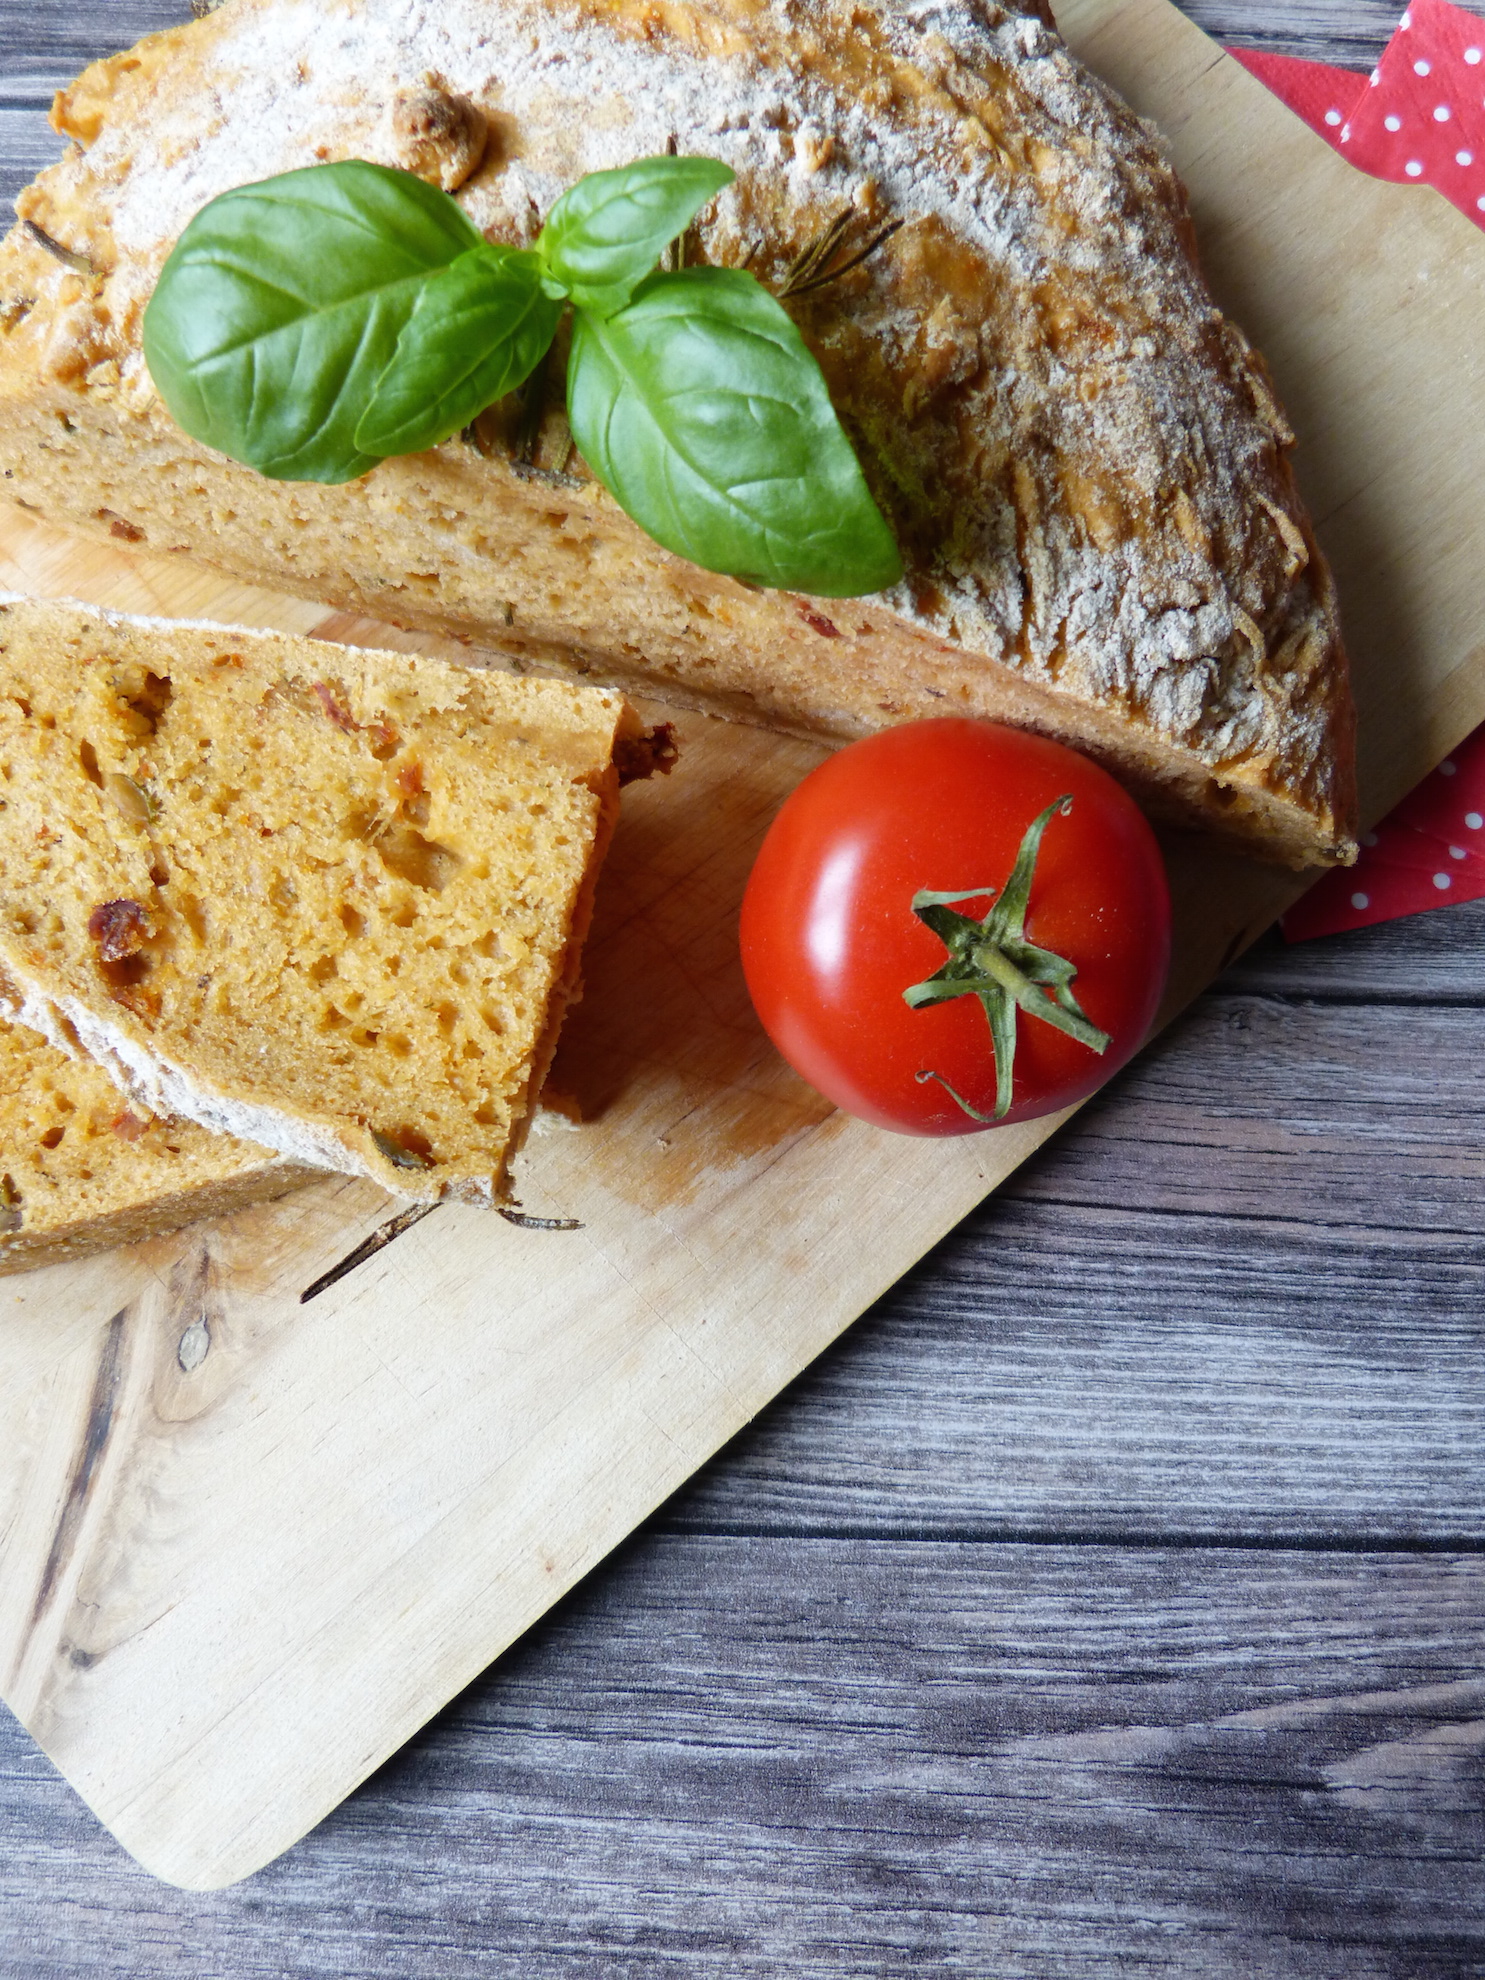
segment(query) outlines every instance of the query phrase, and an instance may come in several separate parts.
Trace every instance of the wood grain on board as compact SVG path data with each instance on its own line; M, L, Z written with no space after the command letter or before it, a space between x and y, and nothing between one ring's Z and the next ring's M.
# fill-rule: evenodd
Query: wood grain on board
M810 751L688 717L686 773L629 806L593 943L589 1003L574 1021L566 1063L595 1120L534 1145L527 1206L581 1215L586 1230L559 1249L472 1212L442 1210L307 1310L297 1291L387 1212L375 1191L343 1183L126 1256L13 1281L0 1295L15 1319L0 1342L0 1652L16 1712L115 1833L158 1873L198 1886L245 1874L300 1834L605 1552L1037 1142L1015 1130L930 1153L827 1116L771 1060L749 1018L726 933L753 844ZM1303 439L1301 473L1342 579L1361 689L1367 797L1380 809L1485 713L1474 559L1456 521L1485 468L1485 436L1457 423L1460 390L1474 387L1485 256L1462 218L1399 189L1364 184L1160 0L1105 1L1067 16L1070 40L1172 135L1220 295L1266 347ZM16 521L7 552L31 588L306 629L324 615L180 567L131 564ZM1173 851L1184 942L1175 994L1186 997L1267 920L1292 884L1185 844ZM209 1354L181 1359L182 1338L205 1321ZM1411 366L1374 397L1404 336Z

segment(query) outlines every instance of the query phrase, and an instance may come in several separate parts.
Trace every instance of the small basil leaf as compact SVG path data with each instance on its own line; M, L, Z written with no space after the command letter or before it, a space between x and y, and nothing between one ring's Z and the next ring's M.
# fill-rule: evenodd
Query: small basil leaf
M581 307L602 315L622 306L654 266L665 247L682 232L706 203L736 176L722 162L700 157L656 156L622 168L587 174L555 202L537 242L547 276Z
M551 345L563 305L543 294L539 260L533 251L485 244L465 254L424 283L389 364L354 432L355 445L370 456L402 455L434 446L467 425L484 409L525 380Z
M340 483L366 471L376 460L355 444L354 431L429 276L482 242L453 198L411 175L356 160L299 170L222 195L195 215L166 262L144 317L144 349L151 376L173 418L192 436L273 478Z
M740 271L700 268L651 278L623 310L602 320L577 312L567 380L572 433L586 461L622 506L658 543L705 568L768 585L836 597L881 590L902 575L897 548L832 407L823 376L787 314L753 277Z

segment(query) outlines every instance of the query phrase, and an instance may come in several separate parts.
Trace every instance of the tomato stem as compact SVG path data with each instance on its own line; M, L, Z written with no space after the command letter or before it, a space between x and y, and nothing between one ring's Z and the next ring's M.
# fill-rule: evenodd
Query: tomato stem
M953 892L918 891L912 898L912 910L948 948L948 959L933 975L901 993L911 1009L930 1007L963 995L977 995L987 1016L996 1071L996 1106L989 1117L967 1102L941 1074L926 1068L918 1073L917 1081L937 1080L965 1112L980 1121L1002 1121L1011 1110L1017 1010L1050 1024L1102 1055L1111 1037L1090 1022L1070 989L1078 971L1070 961L1025 940L1024 925L1042 835L1053 816L1070 814L1073 798L1066 794L1046 807L1027 829L1005 888L982 887ZM990 897L993 903L981 922L958 911L955 903Z

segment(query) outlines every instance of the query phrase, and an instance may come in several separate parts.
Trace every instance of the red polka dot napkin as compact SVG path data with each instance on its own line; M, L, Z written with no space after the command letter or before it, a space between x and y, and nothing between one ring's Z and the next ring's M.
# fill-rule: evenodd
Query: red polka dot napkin
M1435 907L1485 896L1485 730L1482 726L1467 739L1373 831L1364 835L1357 865L1328 872L1281 920L1286 940L1298 941L1393 919Z
M1368 77L1347 70L1243 49L1230 52L1352 163L1379 179L1431 185L1485 229L1485 19L1443 0L1412 0L1380 62ZM1357 866L1325 875L1282 920L1283 933L1293 942L1485 896L1485 729L1483 725L1371 833L1366 834Z
M1244 50L1232 50L1236 58L1359 169L1379 178L1405 183L1418 181L1435 187L1479 224L1485 225L1485 19L1445 0L1412 0L1377 67L1365 78L1343 69Z

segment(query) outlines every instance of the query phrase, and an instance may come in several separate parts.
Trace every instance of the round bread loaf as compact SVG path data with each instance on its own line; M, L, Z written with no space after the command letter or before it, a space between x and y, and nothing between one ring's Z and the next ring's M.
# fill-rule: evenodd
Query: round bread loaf
M58 99L56 120L77 148L24 194L0 266L0 461L7 491L50 515L158 550L183 550L262 582L483 643L517 665L573 670L743 719L841 737L949 709L1041 728L1099 756L1153 809L1297 866L1354 857L1353 721L1333 591L1288 466L1292 437L1257 355L1214 305L1198 270L1184 195L1152 132L1070 55L1046 23L983 5L844 0L477 0L233 0L214 14L94 67ZM720 157L738 174L686 241L688 259L750 268L777 291L804 250L839 222L839 262L894 223L898 231L840 277L789 299L904 551L905 578L887 594L830 603L716 578L655 547L573 455L555 380L540 433L521 441L512 408L495 408L461 438L337 488L270 483L184 439L156 399L139 350L140 317L166 253L194 212L225 189L322 160L361 157L404 167L450 189L491 239L531 242L556 196L583 173L670 149Z

